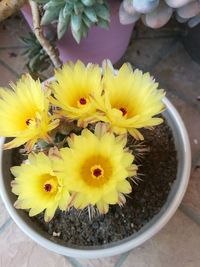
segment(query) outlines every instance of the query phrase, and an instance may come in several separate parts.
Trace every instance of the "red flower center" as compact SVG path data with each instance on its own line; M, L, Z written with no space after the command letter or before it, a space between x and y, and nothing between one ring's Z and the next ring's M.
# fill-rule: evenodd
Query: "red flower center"
M93 175L96 177L98 177L102 175L102 170L98 168L97 168L93 170Z
M80 98L79 102L80 102L81 105L85 105L87 102L85 98Z
M44 185L44 188L46 192L50 192L52 188L52 185L47 183L47 184Z
M26 125L29 125L31 121L31 119L27 119L26 121Z
M122 113L124 117L127 113L127 110L125 108L121 107L120 110Z

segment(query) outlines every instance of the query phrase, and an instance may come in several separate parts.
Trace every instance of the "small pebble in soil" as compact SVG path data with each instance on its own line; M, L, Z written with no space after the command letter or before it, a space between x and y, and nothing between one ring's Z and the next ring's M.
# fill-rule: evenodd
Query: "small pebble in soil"
M68 245L81 245L88 246L105 244L117 241L127 237L141 229L156 214L160 211L166 200L177 173L177 153L175 149L174 141L172 133L166 122L150 130L142 130L145 140L145 144L151 151L145 154L141 165L140 161L139 173L142 180L137 181L138 185L132 183L133 191L127 198L126 204L122 207L115 205L111 205L108 214L95 217L91 221L86 211L79 212L73 208L66 212L57 211L54 217L49 223L45 223L43 217L43 213L31 218L41 228L50 235L50 239L59 242L59 238ZM132 137L129 135L128 144L132 142ZM55 233L61 233L56 236Z
M58 232L54 232L53 231L52 236L57 237L59 237L61 233L60 232L56 233Z

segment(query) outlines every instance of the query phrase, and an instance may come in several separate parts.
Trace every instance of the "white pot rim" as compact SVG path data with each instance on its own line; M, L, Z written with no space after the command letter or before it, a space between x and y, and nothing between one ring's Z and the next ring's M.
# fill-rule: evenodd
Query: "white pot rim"
M24 232L32 239L38 243L42 246L50 250L59 254L76 258L99 258L104 257L111 256L123 253L132 249L140 245L149 239L162 229L174 214L181 202L185 193L188 183L190 174L191 166L191 153L189 140L187 132L183 122L180 116L175 108L169 100L165 97L163 101L166 106L168 114L177 126L178 132L178 137L181 141L183 154L183 160L181 168L181 178L178 185L172 198L169 202L169 205L161 210L158 215L162 213L148 228L133 235L133 236L116 243L112 243L107 245L103 245L99 248L93 248L89 247L81 248L76 248L68 247L55 243L52 241L41 235L19 216L19 211L14 208L11 200L8 193L7 193L1 171L0 176L0 193L3 200L9 213L12 218L21 229ZM3 144L6 138L0 138L0 154L1 170L2 168ZM141 230L146 227L144 226Z

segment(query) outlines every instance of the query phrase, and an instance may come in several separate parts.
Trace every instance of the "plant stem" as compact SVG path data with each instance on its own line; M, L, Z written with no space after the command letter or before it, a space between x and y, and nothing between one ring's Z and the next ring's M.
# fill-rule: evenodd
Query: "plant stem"
M62 66L62 63L58 55L58 52L50 43L44 36L42 28L40 24L40 17L38 5L36 2L29 0L29 3L31 7L32 12L33 22L34 32L39 42L50 58L55 67L58 68Z
M1 0L0 3L0 22L7 18L19 10L23 5L26 1L27 0Z

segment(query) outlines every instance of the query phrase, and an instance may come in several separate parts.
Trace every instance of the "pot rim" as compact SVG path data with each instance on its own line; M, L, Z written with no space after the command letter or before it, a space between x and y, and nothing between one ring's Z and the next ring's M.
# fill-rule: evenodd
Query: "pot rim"
M71 248L65 246L60 244L55 243L39 234L37 231L32 228L19 216L18 211L14 207L5 188L1 171L0 176L0 194L5 205L10 215L22 231L26 233L29 237L42 246L50 250L59 254L76 258L96 258L112 256L126 252L140 245L149 239L161 230L167 223L174 214L181 202L185 193L189 181L191 166L191 153L190 144L186 128L178 112L170 101L165 97L164 97L163 101L170 116L177 126L179 130L179 134L178 138L182 141L183 148L182 146L183 162L181 172L181 179L178 186L176 191L174 193L173 197L169 203L168 207L162 208L158 215L162 212L161 216L157 218L155 222L150 225L147 229L140 233L140 231L135 235L131 239L131 235L130 237L119 242L104 245L99 249L89 247L85 247L85 249ZM5 139L6 138L0 137L0 162L2 166L3 146ZM149 221L151 222L157 215L156 215Z

